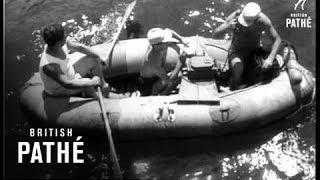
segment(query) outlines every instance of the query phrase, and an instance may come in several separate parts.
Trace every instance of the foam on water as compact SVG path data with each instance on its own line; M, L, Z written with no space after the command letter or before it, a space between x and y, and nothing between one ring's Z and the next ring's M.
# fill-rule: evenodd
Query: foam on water
M222 23L225 22L225 14L222 10L221 13L216 7L216 5L213 1L209 6L204 8L205 9L192 10L188 11L185 16L182 17L182 21L183 20L185 25L192 26L195 24L193 23L198 23L200 18L203 23L201 24L204 26L200 26L199 29L202 33L207 33L211 34L213 33L213 29L215 28Z
M257 148L250 152L241 153L235 156L222 158L223 177L230 176L230 174L234 173L234 170L246 166L248 167L248 174L252 173L256 170L263 169L263 179L272 179L276 177L279 179L283 179L282 175L286 176L283 178L294 177L303 174L302 179L315 179L315 166L314 162L315 156L314 146L310 146L310 151L301 150L301 145L298 144L299 140L299 137L295 131L289 132L284 131L280 133L275 136L269 141Z
M64 22L61 22L61 25L65 27L69 38L74 41L82 43L90 46L102 43L107 41L111 39L115 32L117 28L120 24L122 19L121 13L115 12L105 15L100 16L100 22L95 24L92 21L88 20L88 16L84 14L81 15L81 22L78 22L74 19L70 19ZM39 57L41 56L41 52L43 51L45 44L42 39L41 34L41 30L37 29L32 32L33 40L35 47L35 51L39 53ZM22 56L17 56L17 59L20 60Z

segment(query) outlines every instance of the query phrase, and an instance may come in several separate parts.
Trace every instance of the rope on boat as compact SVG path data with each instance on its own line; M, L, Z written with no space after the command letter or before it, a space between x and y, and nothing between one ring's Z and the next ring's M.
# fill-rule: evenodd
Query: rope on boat
M258 83L243 89L241 89L234 91L228 92L227 94L219 96L221 97L219 98L222 98L230 96L243 92L251 89L262 85L262 82L260 82Z
M283 69L287 64L289 60L291 53L291 48L294 52L296 57L297 62L299 58L298 59L298 54L296 49L293 44L289 41L287 40L283 40L282 42L284 45L284 47L288 47L289 48L288 55L287 54L286 59L283 59L284 61L283 65L280 67L279 66L279 70Z
M301 110L303 106L301 104L298 109L293 112L285 117L285 119L289 119L293 117L299 112L301 111L299 110Z
M229 50L225 48L221 47L217 45L206 43L205 44L205 45L214 47L218 48L227 52L229 52Z

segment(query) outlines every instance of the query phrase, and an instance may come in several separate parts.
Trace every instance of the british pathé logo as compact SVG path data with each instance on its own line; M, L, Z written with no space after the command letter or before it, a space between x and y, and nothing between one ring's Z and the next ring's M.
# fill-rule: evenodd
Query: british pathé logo
M84 163L83 154L83 150L81 147L85 144L81 140L82 136L77 136L76 140L72 142L69 140L65 142L46 141L46 140L39 142L36 141L32 142L18 142L18 163L68 163L72 162L73 163ZM72 138L72 128L30 128L30 136L31 138L35 137L40 138L55 137Z
M295 3L294 8L294 13L291 13L289 18L286 18L286 27L289 28L311 28L312 26L312 20L310 16L306 13L302 11L304 11L304 6L306 2L306 0L299 0ZM301 12L297 10L301 10L300 9L300 7L302 12Z
M307 0L298 0L297 4L296 2L295 5L294 10L297 10L297 8L300 4L301 5L301 9L304 10L304 5L306 1Z

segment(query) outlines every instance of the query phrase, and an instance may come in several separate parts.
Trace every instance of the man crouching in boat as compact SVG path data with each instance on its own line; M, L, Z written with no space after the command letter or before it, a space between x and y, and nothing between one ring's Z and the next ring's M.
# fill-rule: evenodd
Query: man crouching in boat
M87 96L98 98L95 88L97 86L102 86L102 90L105 97L108 93L108 84L104 81L99 61L99 54L89 47L75 42L72 42L66 38L64 27L59 24L50 24L42 29L42 35L44 40L47 44L41 58L39 68L41 78L44 85L44 89L47 94L54 96L80 96L84 94ZM78 59L73 58L69 56L68 49L86 54L86 57Z
M151 95L167 95L180 83L181 79L181 75L179 73L182 67L186 54L183 49L180 49L180 55L175 67L173 71L169 74L165 71L164 66L166 59L166 51L169 46L176 43L181 43L188 47L188 45L180 35L170 29L153 28L148 31L147 37L149 41L150 46L145 56L144 62L141 69L140 74L142 81L143 86L152 84L152 89ZM178 46L175 47L179 48Z
M254 63L250 57L259 46L261 34L264 32L268 33L274 41L272 45L271 52L263 62L262 67L262 72L269 70L272 66L277 52L281 44L281 39L279 35L273 26L269 18L265 14L261 12L261 9L259 5L253 2L247 3L242 12L238 10L234 12L227 18L225 22L215 29L214 33L214 37L217 38L222 34L230 30L233 30L233 37L231 46L229 52L229 66L231 70L231 76L229 84L230 90L238 90L243 77L243 73L250 71L250 67Z

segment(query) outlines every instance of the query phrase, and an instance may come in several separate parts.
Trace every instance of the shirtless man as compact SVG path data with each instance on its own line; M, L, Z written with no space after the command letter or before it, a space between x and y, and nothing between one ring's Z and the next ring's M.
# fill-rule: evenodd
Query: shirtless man
M259 47L260 39L262 32L265 31L273 40L271 51L267 58L264 61L262 65L262 70L265 71L269 70L272 66L277 52L281 44L281 39L279 35L273 26L269 18L263 13L262 13L259 5L253 2L249 2L240 13L237 11L234 12L227 18L225 22L215 29L213 37L217 38L224 33L228 31L233 30L233 38L231 48L229 54L229 66L231 70L231 76L229 85L231 90L238 90L242 79L243 72L248 71L253 62L250 61L250 55Z
M98 98L95 88L97 86L102 86L103 94L108 97L108 84L104 81L99 60L100 58L99 54L89 47L79 43L73 42L66 38L65 32L63 26L59 24L51 24L43 28L42 33L43 38L47 45L45 47L40 61L39 68L41 79L44 85L44 89L46 93L52 96L80 96L84 94L88 96ZM74 56L70 56L68 52L69 49L75 51L88 55L79 59L75 59Z
M168 95L172 89L174 89L180 82L181 78L179 77L179 73L181 69L183 64L183 60L185 60L186 54L182 49L180 49L181 53L180 54L180 60L178 60L174 69L171 73L167 74L164 68L164 66L166 55L166 51L169 46L176 43L181 43L188 47L187 42L177 33L170 29L153 28L149 30L147 35L150 45L150 46L145 56L145 59L140 72L140 75L144 84L148 84L152 83L152 90L151 95Z

